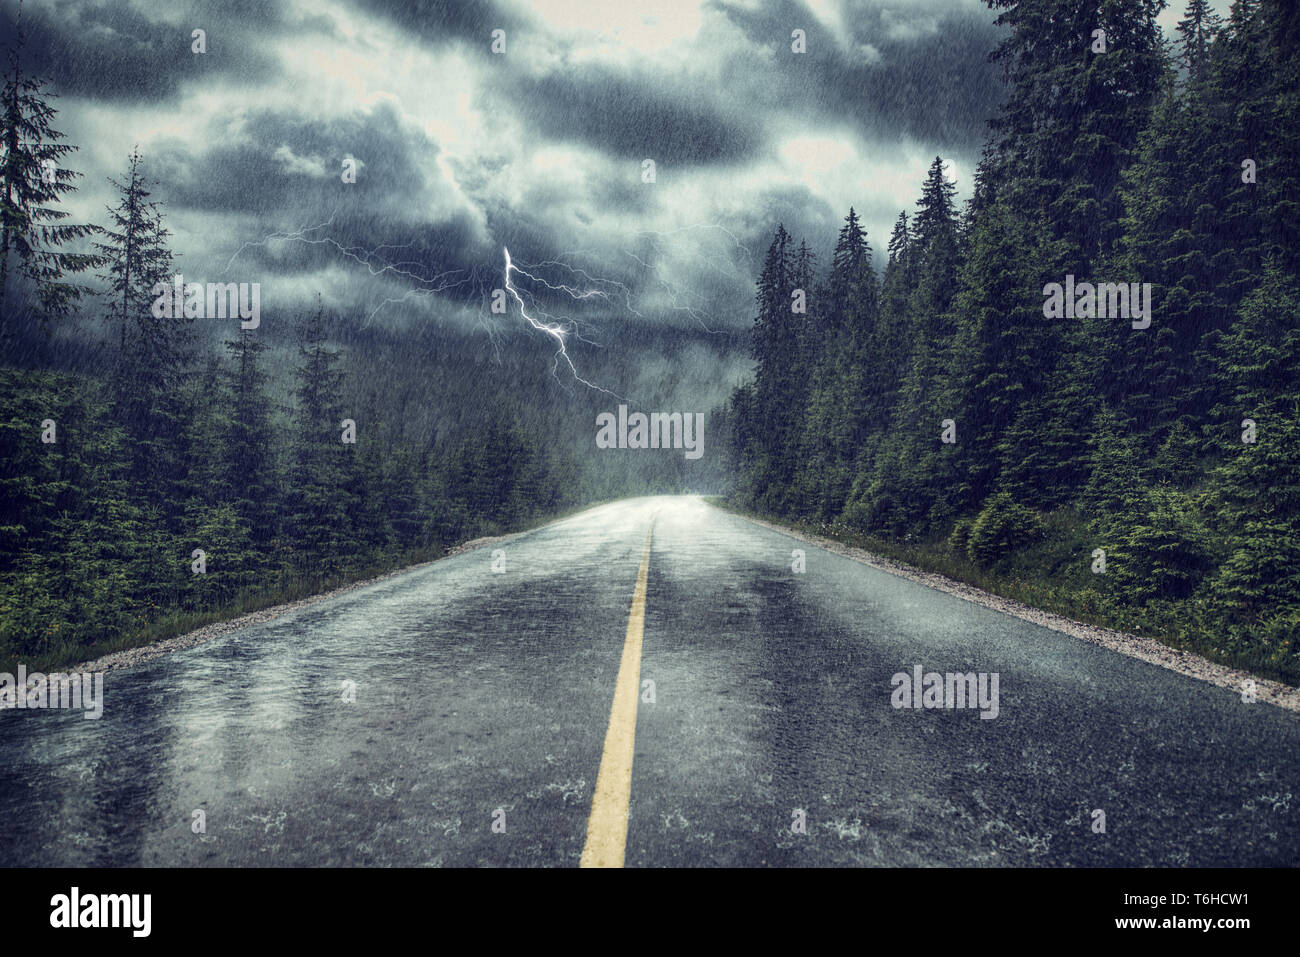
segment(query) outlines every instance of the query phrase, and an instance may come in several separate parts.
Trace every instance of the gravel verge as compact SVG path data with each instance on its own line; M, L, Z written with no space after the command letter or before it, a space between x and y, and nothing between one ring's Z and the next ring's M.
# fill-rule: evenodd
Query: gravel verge
M193 631L138 647L116 651L76 666L60 668L59 673L108 671L131 667L160 656L199 645L249 626L273 620L297 609L330 599L367 586L432 565L437 561L501 541L511 536L498 536L475 539L452 547L441 558L405 567L304 598L254 611L235 618L209 624Z
M1247 679L1255 681L1257 701L1266 702L1300 714L1300 689L1211 661L1193 652L1171 648L1153 638L1135 635L1074 621L1066 617L987 592L974 586L848 545L745 514L728 510L732 514L753 523L900 577L908 579L975 603L1051 629L1128 656L1240 693Z
M1150 637L1138 636L1080 622L984 591L934 572L928 572L859 548L762 519L727 510L737 517L878 569L1096 645L1240 693L1245 679L1255 680L1257 699L1300 714L1300 689L1220 664L1189 651L1172 648ZM312 596L259 610L147 645L113 652L77 666L61 669L61 673L124 669L181 649L190 648L254 624L274 620L291 611L425 567L443 559L509 539L512 535L479 538L453 547L441 558L395 570Z

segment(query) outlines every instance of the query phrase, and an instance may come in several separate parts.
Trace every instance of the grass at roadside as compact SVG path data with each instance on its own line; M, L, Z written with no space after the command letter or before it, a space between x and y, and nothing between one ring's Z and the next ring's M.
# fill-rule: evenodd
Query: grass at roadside
M34 654L7 655L0 659L0 673L15 674L19 661L31 672L48 672L94 659L119 651L142 647L240 616L322 594L454 554L463 541L446 546L412 550L379 559L331 576L315 576L299 574L278 574L275 581L256 591L243 593L219 607L199 611L180 609L166 610L138 626L95 641L51 643L47 650ZM590 503L558 510L539 516L517 527L498 530L496 535L507 535L530 530L586 510L602 503Z

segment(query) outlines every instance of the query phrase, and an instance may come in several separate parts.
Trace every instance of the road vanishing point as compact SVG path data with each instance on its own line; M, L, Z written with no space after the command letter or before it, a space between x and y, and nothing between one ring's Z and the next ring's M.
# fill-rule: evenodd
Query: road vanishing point
M1045 628L799 541L686 495L621 500L427 565L106 676L103 718L57 710L0 712L0 812L10 866L1134 866L1290 866L1300 860L1300 720L1290 712ZM917 668L999 676L998 714L990 721L974 708L895 708L891 677ZM806 570L794 572L793 550L804 549Z

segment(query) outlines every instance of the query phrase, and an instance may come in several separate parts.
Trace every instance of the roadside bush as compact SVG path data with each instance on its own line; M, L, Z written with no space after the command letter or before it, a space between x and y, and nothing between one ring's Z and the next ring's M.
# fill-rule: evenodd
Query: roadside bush
M984 566L990 565L1015 549L1034 542L1041 537L1043 528L1042 521L1034 510L1013 501L1009 493L1001 492L989 498L971 526L967 542L967 554L972 561Z
M968 517L960 519L955 523L948 540L948 546L951 553L956 556L963 557L967 555L969 539L974 520Z
M1171 489L1156 489L1148 492L1141 504L1141 514L1130 513L1114 527L1115 541L1113 550L1108 553L1108 573L1115 588L1114 595L1127 605L1141 605L1156 599L1179 600L1188 598L1214 569L1214 560L1207 542L1205 531L1197 522L1192 504L1186 495Z

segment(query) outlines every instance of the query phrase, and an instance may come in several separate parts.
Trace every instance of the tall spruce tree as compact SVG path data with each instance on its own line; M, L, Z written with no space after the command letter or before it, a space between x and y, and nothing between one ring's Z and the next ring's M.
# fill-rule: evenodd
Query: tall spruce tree
M910 342L910 354L887 435L871 465L871 479L861 478L852 524L883 528L896 534L913 525L921 526L935 505L950 502L952 446L941 442L942 422L955 416L946 399L951 388L954 321L951 309L959 263L955 187L947 179L942 158L937 156L930 166L917 205L908 251L914 284L907 302L906 334Z
M220 478L223 499L233 504L236 513L248 529L254 542L265 548L276 536L278 519L278 497L277 466L265 374L261 367L261 355L265 348L250 329L241 329L237 338L226 341L225 346L233 364L227 376L226 390L231 399L221 443L223 460Z
M1208 64L1208 52L1214 36L1221 27L1221 20L1210 5L1209 0L1189 0L1183 17L1177 25L1179 55L1182 65L1190 79L1195 82L1202 77Z
M286 547L292 551L291 561L301 569L331 575L345 568L352 550L349 504L344 486L344 449L341 430L343 373L339 368L340 353L329 347L323 306L318 295L317 307L301 328L299 350L300 364L296 371L293 456L285 509Z
M756 294L758 311L752 333L751 346L756 365L754 391L753 453L752 494L757 505L775 510L784 507L793 476L799 430L802 424L802 404L797 400L801 391L798 364L792 360L799 356L801 315L792 311L794 260L791 237L780 224L767 253Z
M131 442L132 475L144 490L163 493L165 484L182 478L178 464L178 440L183 435L182 380L189 370L193 316L187 318L182 303L173 294L173 256L166 242L170 234L164 225L160 205L151 200L138 149L131 154L127 174L122 180L109 179L120 195L117 206L109 208L109 226L102 231L103 238L96 243L106 285L106 318L117 330L120 348L115 376L115 404Z
M1002 64L1009 85L1008 98L993 125L994 137L986 159L998 181L999 194L1015 209L1044 211L1045 240L1062 240L1066 245L1063 266L1078 275L1088 275L1117 237L1120 212L1119 178L1146 120L1163 66L1160 30L1155 20L1164 0L1125 0L1102 5L1066 0L985 0L999 14L995 22L1008 31L992 58Z
M879 395L874 379L880 364L875 352L879 309L879 289L872 262L873 252L854 209L850 208L834 249L830 271L818 306L824 311L820 353L813 368L800 455L802 475L797 492L802 513L827 521L839 517L852 487L854 463L868 443L873 427L880 429L884 423L872 415L879 410Z
M88 237L97 231L93 225L76 225L64 222L71 214L52 205L77 188L73 184L82 174L65 167L64 160L77 148L62 141L65 136L51 125L58 112L48 103L54 96L45 80L24 71L21 54L26 40L20 18L17 30L9 41L7 70L0 96L0 138L4 151L0 161L0 335L5 331L5 320L16 300L10 277L17 277L34 301L35 312L44 319L65 317L89 288L67 278L97 266L97 258L89 253L64 251L60 248Z

